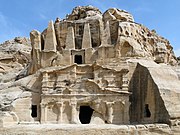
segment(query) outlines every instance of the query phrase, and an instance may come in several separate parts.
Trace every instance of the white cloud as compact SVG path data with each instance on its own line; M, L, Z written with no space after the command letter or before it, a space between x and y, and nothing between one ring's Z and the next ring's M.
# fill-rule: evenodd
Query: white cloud
M39 14L39 15L41 19L46 20L48 19L47 16L46 16L42 13Z
M174 51L174 52L177 58L178 57L180 56L180 48L175 50Z

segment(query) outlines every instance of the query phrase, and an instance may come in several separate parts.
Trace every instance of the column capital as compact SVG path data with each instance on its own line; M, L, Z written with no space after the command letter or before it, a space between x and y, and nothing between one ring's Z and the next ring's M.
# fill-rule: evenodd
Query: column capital
M73 98L69 101L69 105L74 106L78 105L77 104L77 100L76 97L71 97Z
M40 103L41 108L45 108L47 105L47 103Z
M108 107L112 107L114 104L114 102L106 102L106 104Z
M76 100L74 101L70 101L69 104L71 106L76 106L77 105L77 101Z
M101 101L102 100L98 99L94 101L93 100L93 104L96 109L98 109L100 105Z
M49 77L48 72L43 72L43 81L48 81Z
M56 102L57 106L59 106L59 107L63 106L64 102L63 101L60 101Z
M96 104L100 104L102 102L100 101L102 100L98 99L93 102Z

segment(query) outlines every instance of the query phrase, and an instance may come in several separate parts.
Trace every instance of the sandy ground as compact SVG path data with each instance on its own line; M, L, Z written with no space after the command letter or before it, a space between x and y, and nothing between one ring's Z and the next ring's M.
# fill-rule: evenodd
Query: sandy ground
M180 129L178 128L171 129L165 124L161 124L151 125L153 124L145 125L112 125L108 124L100 125L92 125L83 124L79 125L75 124L33 124L26 125L28 124L19 124L21 125L12 126L1 128L0 129L0 135L180 135Z

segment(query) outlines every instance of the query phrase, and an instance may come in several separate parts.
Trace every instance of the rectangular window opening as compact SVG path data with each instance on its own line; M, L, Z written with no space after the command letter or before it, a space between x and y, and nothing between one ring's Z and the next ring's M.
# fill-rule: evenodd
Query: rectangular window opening
M82 55L75 55L74 58L74 63L80 64L84 64L83 63Z

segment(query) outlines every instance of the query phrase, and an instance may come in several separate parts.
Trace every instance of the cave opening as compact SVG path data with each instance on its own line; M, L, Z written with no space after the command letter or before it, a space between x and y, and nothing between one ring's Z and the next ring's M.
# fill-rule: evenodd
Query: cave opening
M92 115L94 110L89 106L80 106L80 108L79 119L82 124L89 124L91 120Z

